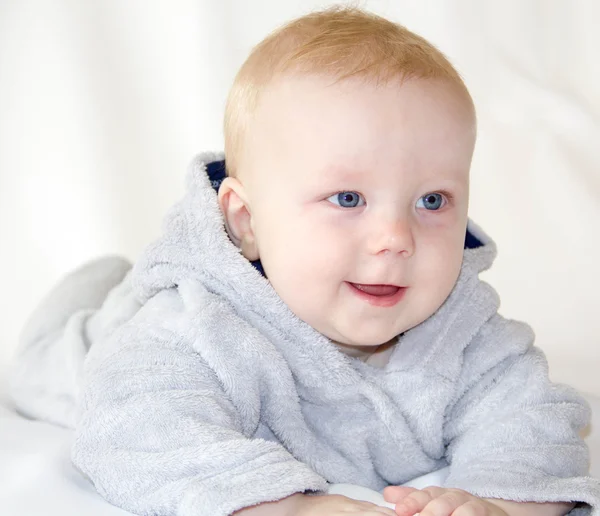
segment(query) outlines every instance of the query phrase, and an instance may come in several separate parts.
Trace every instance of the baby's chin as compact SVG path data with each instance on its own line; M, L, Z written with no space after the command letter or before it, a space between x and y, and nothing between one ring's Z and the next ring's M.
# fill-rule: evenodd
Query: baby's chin
M377 334L365 335L355 335L354 338L346 338L338 335L337 338L330 338L331 341L343 350L347 350L350 355L354 350L358 355L362 352L373 352L376 348L395 343L399 334L403 333L403 331L399 331L398 333L382 332Z
M378 322L374 324L353 325L353 327L343 328L332 328L329 335L326 333L322 333L338 346L351 352L354 348L358 352L372 350L390 344L396 344L398 337L421 323L426 317L418 317L414 313L412 317L401 320L397 319L394 324Z

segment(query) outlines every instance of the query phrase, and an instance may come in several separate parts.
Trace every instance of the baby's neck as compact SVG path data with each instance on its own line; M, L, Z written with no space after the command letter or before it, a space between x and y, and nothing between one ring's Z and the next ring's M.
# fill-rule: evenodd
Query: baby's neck
M335 343L340 351L347 355L378 367L383 367L387 362L395 344L397 343L397 336L390 341L378 346L352 346L345 344Z

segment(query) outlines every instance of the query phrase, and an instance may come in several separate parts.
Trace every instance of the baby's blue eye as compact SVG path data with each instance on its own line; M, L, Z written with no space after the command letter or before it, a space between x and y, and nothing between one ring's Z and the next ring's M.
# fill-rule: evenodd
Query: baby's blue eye
M444 202L444 198L441 194L437 193L430 193L420 198L417 202L417 208L424 208L428 210L433 211L439 210L442 206Z
M365 201L363 197L359 193L350 191L346 191L335 194L328 198L327 200L341 207L346 208L353 208L364 205Z

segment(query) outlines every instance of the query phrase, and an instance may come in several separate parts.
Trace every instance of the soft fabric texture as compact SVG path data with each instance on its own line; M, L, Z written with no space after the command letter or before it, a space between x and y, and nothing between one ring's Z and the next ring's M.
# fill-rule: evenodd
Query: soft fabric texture
M377 490L450 465L446 485L465 489L479 496L521 501L583 501L574 512L600 514L600 487L597 480L587 477L588 451L579 434L589 419L588 407L573 389L549 383L544 355L534 346L530 327L498 316L499 299L493 289L477 277L495 258L495 246L486 234L470 222L469 231L484 245L465 251L460 277L451 295L433 316L401 337L385 367L377 368L342 354L330 341L293 315L257 269L243 258L227 236L213 187L206 173L206 163L223 160L222 154L204 154L193 162L188 178L188 193L167 216L164 236L147 249L132 271L110 293L101 308L84 310L73 315L73 331L54 330L54 337L37 332L11 385L18 407L32 417L48 417L58 407L52 421L77 428L72 459L108 501L135 513L189 516L201 514L224 515L253 504L279 499L295 492L325 490L328 482L358 484ZM69 355L69 382L56 380L43 400L26 378L43 367L42 357L53 353ZM46 302L45 321L71 298L58 295ZM103 277L103 268L122 270L115 259L89 266L95 277ZM65 399L80 399L79 413L64 409ZM84 372L78 369L89 346Z

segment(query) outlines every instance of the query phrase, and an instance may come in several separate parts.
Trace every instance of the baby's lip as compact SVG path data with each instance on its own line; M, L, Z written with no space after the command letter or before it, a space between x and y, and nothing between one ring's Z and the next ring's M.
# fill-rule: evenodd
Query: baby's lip
M361 299L376 307L393 307L403 299L406 293L407 287L389 284L363 284L348 282L347 283L352 293L353 292Z
M352 286L366 294L378 297L383 297L392 296L396 294L402 287L397 285L387 284L361 284L357 283L349 282Z

